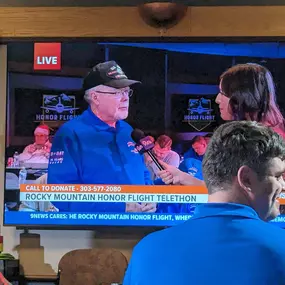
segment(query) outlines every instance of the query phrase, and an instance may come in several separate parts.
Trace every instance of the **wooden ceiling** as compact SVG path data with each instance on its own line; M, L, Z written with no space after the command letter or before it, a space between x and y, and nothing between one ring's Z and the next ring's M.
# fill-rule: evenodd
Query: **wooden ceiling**
M0 6L5 7L59 7L57 6L66 7L73 7L77 6L80 7L117 6L136 6L139 4L150 2L166 2L168 1L155 0L151 1L143 0L0 0ZM182 3L189 6L268 6L285 5L285 0L182 0L174 1L170 0L167 2L173 2Z

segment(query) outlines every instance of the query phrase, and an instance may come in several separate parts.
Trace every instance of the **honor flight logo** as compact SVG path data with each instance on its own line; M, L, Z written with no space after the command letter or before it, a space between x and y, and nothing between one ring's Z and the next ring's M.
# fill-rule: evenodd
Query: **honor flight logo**
M43 95L43 102L41 108L40 106L41 112L37 113L36 116L35 120L36 122L43 121L68 121L76 117L76 110L80 108L76 108L76 100L75 96L73 96L67 95L63 93L59 95Z
M215 115L213 115L214 110L212 109L211 104L211 99L199 98L197 99L189 99L188 104L188 114L184 116L184 122L186 122L191 126L198 131L201 131L211 124L211 123L215 121Z

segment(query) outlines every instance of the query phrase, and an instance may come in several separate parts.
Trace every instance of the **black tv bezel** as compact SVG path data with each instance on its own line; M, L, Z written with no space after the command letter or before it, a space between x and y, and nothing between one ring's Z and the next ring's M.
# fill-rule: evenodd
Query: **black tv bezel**
M117 43L121 42L138 43L146 42L153 43L260 43L264 42L273 43L285 43L285 36L256 36L258 37L250 36L230 36L196 37L141 37L136 37L23 37L6 37L0 38L0 45L9 45L9 43L25 42L29 42L33 43L38 42L59 42L64 43L69 42L87 42L89 41L105 43ZM98 233L102 233L106 238L106 235L114 238L116 236L124 237L143 236L146 234L163 229L168 228L168 226L146 226L140 225L128 226L78 225L71 226L69 225L36 225L14 224L5 224L5 210L3 206L3 227L13 227L17 229L26 231L31 230L78 230L95 231ZM7 105L6 103L5 124L5 148L6 150L7 127ZM8 78L7 76L6 89L6 102L8 97ZM5 169L4 172L4 185L2 185L5 192ZM6 58L7 62L7 74L8 72L8 58ZM285 228L285 222L284 225L280 228ZM5 152L5 162L6 160L6 151Z

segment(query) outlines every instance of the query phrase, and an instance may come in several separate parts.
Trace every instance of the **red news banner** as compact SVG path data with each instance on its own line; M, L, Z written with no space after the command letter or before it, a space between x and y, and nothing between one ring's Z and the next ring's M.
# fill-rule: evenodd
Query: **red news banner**
M21 201L46 201L79 202L139 202L144 203L148 202L163 203L207 203L208 199L208 193L206 187L202 186L179 186L175 185L161 186L123 185L86 185L48 184L22 184L20 188L20 197ZM280 205L285 205L285 194L281 194L279 199Z

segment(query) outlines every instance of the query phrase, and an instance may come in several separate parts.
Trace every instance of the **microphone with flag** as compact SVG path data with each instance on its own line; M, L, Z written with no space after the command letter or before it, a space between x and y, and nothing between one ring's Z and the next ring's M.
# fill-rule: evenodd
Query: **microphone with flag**
M133 139L136 144L136 146L135 146L138 152L141 154L147 153L158 168L160 171L165 169L163 167L162 165L161 165L156 157L153 153L152 150L154 147L154 143L150 136L146 136L144 132L138 129L134 129L131 134L132 139Z

